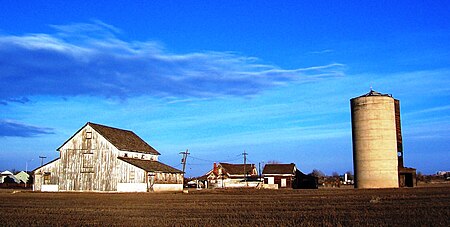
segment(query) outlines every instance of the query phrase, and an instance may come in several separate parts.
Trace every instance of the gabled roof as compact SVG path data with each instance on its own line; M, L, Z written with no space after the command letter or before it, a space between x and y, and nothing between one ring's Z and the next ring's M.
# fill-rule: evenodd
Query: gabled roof
M244 164L235 164L223 163L219 163L219 164L225 171L227 173L231 175L244 175ZM254 165L255 164L246 164L245 167L245 172L248 174L252 174L253 169L255 168Z
M266 164L263 170L263 174L295 174L295 164L293 163L289 163L291 164Z
M217 175L213 170L211 170L209 171L205 174L201 176L193 178L191 179L194 180L206 180L210 177L209 176L213 175L214 177L218 177L218 173Z
M96 131L104 137L108 141L119 150L127 151L131 151L150 154L160 155L160 153L148 144L133 132L128 130L120 129L93 123L89 122L79 130L70 138L56 150L59 150L69 141L80 131L88 125L92 127Z
M118 159L119 159L130 164L142 169L148 172L154 172L173 173L183 173L182 171L162 163L157 161L146 160L129 158L122 157L118 157Z

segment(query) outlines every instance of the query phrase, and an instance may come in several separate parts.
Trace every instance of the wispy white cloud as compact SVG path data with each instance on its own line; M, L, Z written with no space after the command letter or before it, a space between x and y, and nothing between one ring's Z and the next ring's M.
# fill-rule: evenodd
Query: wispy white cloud
M344 72L343 65L336 63L321 66L291 69L284 69L274 65L264 64L258 58L245 56L230 52L206 52L179 54L169 53L158 42L129 42L120 39L116 36L122 32L118 29L98 20L91 23L82 23L66 25L51 25L57 31L53 34L28 34L20 36L0 35L0 96L0 100L4 105L10 99L16 99L37 95L52 95L66 97L80 95L123 98L147 95L158 97L197 98L211 98L223 96L252 96L272 87L279 86L289 83L307 83L330 77L342 76Z
M10 120L6 120L0 119L0 137L32 137L44 134L53 134L53 129L44 127L41 127L30 125L25 124Z

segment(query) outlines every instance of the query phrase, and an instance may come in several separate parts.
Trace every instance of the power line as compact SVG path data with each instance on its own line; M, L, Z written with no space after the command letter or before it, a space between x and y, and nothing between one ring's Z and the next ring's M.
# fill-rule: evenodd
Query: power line
M241 154L239 154L235 156L236 158L233 157L232 159L224 160L210 160L196 157L191 155L190 157L193 159L200 160L198 161L210 162L208 163L213 162L226 162L235 161L241 159L241 157L240 159Z

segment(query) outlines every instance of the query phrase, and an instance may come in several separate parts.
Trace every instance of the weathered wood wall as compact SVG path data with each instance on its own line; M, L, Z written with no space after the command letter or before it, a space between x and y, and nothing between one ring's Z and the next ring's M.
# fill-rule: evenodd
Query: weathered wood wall
M61 165L59 190L68 191L116 191L117 185L119 179L118 175L121 171L117 168L119 160L117 158L119 151L88 125L70 139L64 146L60 148L61 156Z
M60 159L58 159L54 161L35 170L34 173L34 190L41 190L43 184L52 185L57 185L59 182L60 168L59 170L60 164Z

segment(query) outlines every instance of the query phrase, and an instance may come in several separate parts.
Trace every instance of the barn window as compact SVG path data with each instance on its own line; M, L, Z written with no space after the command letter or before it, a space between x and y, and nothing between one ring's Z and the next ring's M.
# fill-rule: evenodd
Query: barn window
M124 157L128 157L128 154L126 153L124 153Z
M44 184L50 184L51 180L51 173L49 172L45 172L44 175Z
M86 132L86 139L92 139L92 132Z
M85 173L89 173L93 172L93 167L94 163L93 158L93 153L84 153L82 157L82 164L83 170L81 171Z

